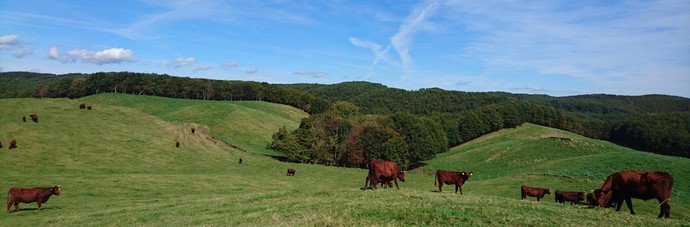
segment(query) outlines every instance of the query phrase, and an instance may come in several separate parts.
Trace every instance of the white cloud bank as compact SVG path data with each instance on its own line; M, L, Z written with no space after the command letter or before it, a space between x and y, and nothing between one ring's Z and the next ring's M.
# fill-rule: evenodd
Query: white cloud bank
M188 66L195 64L195 58L191 57L187 58L183 58L179 57L169 63L168 66L171 67L178 68Z
M17 35L11 34L13 35L8 35L0 36L0 50L12 49L13 48L18 47L22 45L22 43L19 36Z
M85 63L90 63L100 65L117 63L128 62L134 61L135 55L133 51L128 49L120 48L113 48L107 49L100 51L91 51L82 49L66 51L65 55L61 55L59 49L61 47L57 45L50 48L48 52L49 58L55 60L59 61L63 63L73 63L77 60L80 60Z

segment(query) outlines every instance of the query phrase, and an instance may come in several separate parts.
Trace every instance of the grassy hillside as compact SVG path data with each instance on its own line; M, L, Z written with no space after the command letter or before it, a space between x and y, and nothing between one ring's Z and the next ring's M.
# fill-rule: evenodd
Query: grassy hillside
M677 217L690 218L690 166L690 159L665 156L632 150L604 141L594 140L564 131L531 124L526 124L513 129L507 129L487 135L455 148L446 153L438 155L434 160L429 161L424 170L431 171L438 169L465 170L474 172L477 185L483 193L519 199L521 185L527 185L574 191L588 191L600 187L608 175L614 172L626 170L665 171L671 173L675 180L672 199L673 214ZM633 200L636 213L645 215L658 214L658 202L654 200L647 201Z
M301 119L308 116L305 112L288 106L255 101L245 101L233 102L192 100L147 96L141 96L107 93L86 97L81 100L91 105L112 105L133 108L170 122L177 122L184 123L192 127L199 127L191 123L201 124L208 127L209 132L221 140L239 147L245 150L272 155L280 155L264 147L271 141L271 136L281 127L285 126L290 130L297 128Z
M236 105L239 110L252 103L230 103L161 99L154 97L100 95L82 100L54 99L0 99L0 139L5 147L0 152L0 192L7 191L11 187L25 187L61 185L63 190L61 197L52 197L41 211L35 211L36 204L20 204L24 210L14 213L0 212L0 223L11 226L140 225L213 225L236 226L297 225L345 225L532 225L677 226L689 224L687 193L671 201L672 212L670 220L656 220L656 211L635 199L638 215L634 216L608 209L587 209L581 206L555 204L552 196L539 203L532 200L519 200L519 194L513 188L523 183L556 187L569 185L573 179L551 176L575 168L558 162L570 163L577 155L561 158L553 155L548 143L541 152L545 160L528 164L520 164L497 156L486 164L471 164L483 160L480 153L492 151L488 144L512 143L511 149L503 152L520 159L520 152L530 153L522 143L541 140L534 136L561 132L533 125L498 132L439 156L427 168L467 169L475 172L475 177L464 186L465 195L455 195L448 190L438 194L428 171L413 171L407 174L407 181L400 184L401 190L361 190L367 170L286 163L280 163L256 152L245 152L233 149L211 139L211 135L221 137L214 124L203 123L198 111L182 111L185 105L179 103L190 102L193 110L209 110L230 108L222 105ZM618 151L625 155L593 163L595 169L606 169L618 159L629 160L619 165L652 165L656 160L636 159L631 152L611 145L595 156ZM669 158L669 170L675 175L677 184L674 190L687 188L687 173L672 172L689 164L687 159ZM270 111L283 107L258 103L256 121L272 121ZM571 176L577 182L598 186L605 174L590 177L579 173ZM21 116L36 113L40 116L39 123L21 122ZM95 106L94 111L78 110L77 105L84 101ZM190 124L209 126L193 135L189 130ZM19 149L7 150L10 138L19 140ZM294 177L284 176L287 167L298 169ZM513 166L530 173L518 173L499 166ZM582 138L596 148L607 144ZM182 141L182 148L174 148L174 141ZM240 156L246 161L242 164L236 163ZM6 199L6 193L0 194L0 202ZM244 132L249 136L262 130ZM465 157L476 152L476 158ZM296 121L286 127L296 127Z

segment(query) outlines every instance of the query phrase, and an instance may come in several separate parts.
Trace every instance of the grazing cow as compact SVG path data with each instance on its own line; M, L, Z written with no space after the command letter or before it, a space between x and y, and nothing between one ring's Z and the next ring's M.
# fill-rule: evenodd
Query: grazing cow
M85 103L81 103L79 106L80 109L85 109L86 106Z
M191 131L194 135L195 131L195 128L191 128Z
M398 180L405 182L404 175L404 171L400 170L394 162L385 161L377 160L370 161L370 162L368 175L365 180L364 190L368 189L367 188L368 184L376 189L378 182L385 182L390 185L389 181L392 180L394 181L397 189L399 189Z
M243 159L241 158L239 158L239 164L242 164L243 163Z
M26 122L26 117L24 116L22 116L22 121L25 122Z
M42 203L46 203L50 197L50 196L54 195L59 196L61 190L60 186L53 186L55 187L43 188L11 188L8 193L7 206L7 213L13 204L15 207L15 212L19 211L19 202L27 203L38 202L38 210L42 210Z
M11 140L8 150L15 149L13 148L17 148L17 142L14 138L13 140Z
M608 176L601 188L601 193L607 195L598 197L597 199L599 206L603 206L611 204L616 204L616 211L619 211L624 200L632 215L634 212L631 198L635 198L644 200L657 199L660 204L660 212L657 218L669 218L670 214L670 206L668 202L670 197L674 181L673 177L667 172L655 172L633 171L621 171Z
M521 185L521 199L525 199L528 196L532 197L536 197L538 202L539 200L545 196L545 194L549 194L549 196L551 192L550 189L539 188L531 187L523 185L522 187Z
M178 140L176 143L176 148L179 148L180 144L180 143Z
M87 110L92 110L92 106L87 106Z
M455 185L455 192L457 195L458 189L462 196L462 187L465 182L470 179L473 174L472 172L457 172L442 170L437 170L435 173L435 178L434 185L436 186L438 182L439 192L442 192L442 188L444 184L452 185L451 184Z
M292 168L288 168L287 171L287 175L290 176L294 176L294 175L296 171L296 170Z
M30 116L33 122L34 121L36 123L38 123L38 116L35 114L31 114Z
M554 196L555 194L555 202L559 203L563 203L566 201L570 201L572 205L582 202L580 201L584 201L586 196L585 192L564 191L558 190L556 190Z

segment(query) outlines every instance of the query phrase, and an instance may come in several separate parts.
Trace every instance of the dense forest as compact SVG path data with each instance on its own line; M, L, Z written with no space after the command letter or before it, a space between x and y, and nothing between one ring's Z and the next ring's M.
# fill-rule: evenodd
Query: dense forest
M496 92L473 92L451 91L434 88L413 91L391 88L380 84L365 82L349 82L331 85L313 84L273 84L244 81L213 80L144 73L120 72L102 72L90 74L71 74L59 75L24 72L0 72L0 98L31 97L38 93L44 97L58 97L77 98L99 93L110 92L178 98L227 101L256 100L290 105L310 113L310 117L303 119L299 128L291 132L281 129L274 135L273 142L267 146L283 154L292 161L344 166L360 166L372 159L393 160L406 167L418 165L437 154L482 135L504 128L514 127L526 122L567 130L593 138L608 140L633 148L661 154L690 157L690 99L663 95L630 96L592 95L557 97Z

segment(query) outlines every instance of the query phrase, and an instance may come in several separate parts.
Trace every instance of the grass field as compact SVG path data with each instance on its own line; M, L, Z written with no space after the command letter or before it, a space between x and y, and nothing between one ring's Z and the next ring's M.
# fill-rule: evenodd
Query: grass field
M115 94L104 94L79 99L0 99L0 139L5 147L0 152L0 193L12 187L62 186L62 196L49 199L42 211L35 210L36 204L23 204L20 212L0 212L0 225L20 226L131 225L206 225L241 226L292 225L338 226L367 225L517 225L674 226L690 225L690 201L688 193L689 159L660 156L635 151L561 131L528 124L488 135L439 155L425 167L409 172L398 190L383 189L362 191L366 170L278 162L264 155L272 153L263 148L278 127L296 128L305 113L286 106L257 102L223 102L173 99ZM619 212L607 209L556 204L550 195L540 202L519 199L519 185L524 184L570 190L585 190L599 187L608 173L624 169L659 170L672 172L675 182L670 220L657 220L656 202L634 200L637 215L629 215L626 208ZM450 186L440 194L433 185L432 171L437 168L474 171L474 178L464 185L464 195L453 194ZM21 122L21 115L39 114L39 123ZM215 140L212 136L236 145L246 151L235 149ZM77 109L80 102L95 106L93 111ZM19 148L7 151L10 139L17 139ZM289 166L298 170L294 177L287 177L285 171ZM193 135L189 129L193 125L202 129ZM552 135L573 140L551 139ZM0 200L5 201L7 194L1 193ZM183 144L175 149L175 140ZM236 163L241 156L243 164Z

